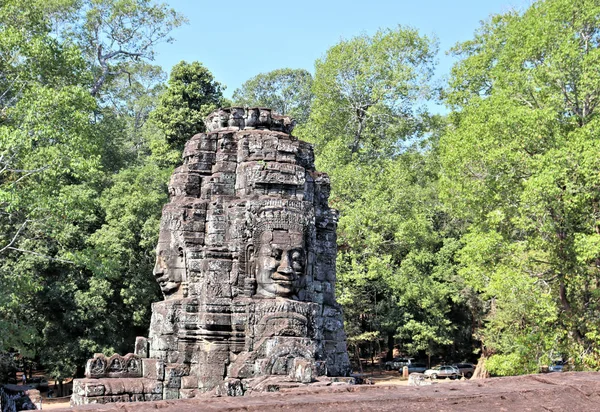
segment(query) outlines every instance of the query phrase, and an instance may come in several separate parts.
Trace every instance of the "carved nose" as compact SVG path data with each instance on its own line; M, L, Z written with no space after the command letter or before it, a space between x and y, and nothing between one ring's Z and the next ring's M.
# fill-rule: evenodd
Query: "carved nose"
M157 259L153 271L154 276L156 277L160 277L164 274L164 270L159 259Z
M288 255L284 253L280 264L277 270L280 273L288 275L292 275L293 274L293 270L291 266L290 265L290 261Z

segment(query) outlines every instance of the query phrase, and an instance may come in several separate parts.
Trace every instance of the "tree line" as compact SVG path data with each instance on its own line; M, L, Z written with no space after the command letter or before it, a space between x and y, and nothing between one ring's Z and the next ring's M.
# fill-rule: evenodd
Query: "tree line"
M145 0L3 0L0 11L0 351L14 349L41 362L58 380L78 374L94 352L130 352L135 336L147 333L151 303L161 298L152 274L161 208L167 200L166 184L188 138L204 129L203 118L215 108L230 105L267 106L298 121L294 134L314 144L318 169L331 174L331 205L340 210L337 267L337 299L343 306L351 356L370 356L395 346L407 354L459 361L481 358L481 365L496 376L538 372L541 366L561 357L577 370L600 368L600 177L598 104L600 96L600 2L596 0L539 0L525 10L490 16L470 39L449 50L458 58L445 85L434 82L438 41L410 27L400 26L340 41L315 62L314 75L305 70L284 68L252 77L226 100L223 87L200 62L180 62L168 76L151 63L156 42L171 41L169 33L186 19L168 6ZM448 114L430 113L431 101L447 105Z

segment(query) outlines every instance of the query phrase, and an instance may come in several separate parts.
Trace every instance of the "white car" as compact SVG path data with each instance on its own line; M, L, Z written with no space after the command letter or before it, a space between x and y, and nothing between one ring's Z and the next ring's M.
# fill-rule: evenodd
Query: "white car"
M433 379L442 378L446 378L447 377L451 379L456 379L460 377L460 371L456 367L449 365L439 365L425 371L424 375Z

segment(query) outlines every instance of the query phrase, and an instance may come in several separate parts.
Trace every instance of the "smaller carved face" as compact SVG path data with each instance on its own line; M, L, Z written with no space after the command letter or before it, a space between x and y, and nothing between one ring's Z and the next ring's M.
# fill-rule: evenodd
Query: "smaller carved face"
M249 109L248 111L248 115L246 121L246 126L249 127L255 127L258 121L259 115L258 110L256 109Z
M173 295L179 291L182 280L185 275L185 265L183 249L169 243L163 242L159 242L157 249L157 254L156 263L153 272L156 280L159 284L165 298Z
M257 296L270 298L279 297L289 297L297 292L300 277L304 274L306 262L305 261L304 238L302 233L293 233L283 230L275 230L262 233L259 246L256 255L256 268Z
M219 116L215 114L210 120L210 130L217 130L220 126L220 118Z
M266 126L269 125L271 118L271 114L269 110L260 110L259 119L258 119L261 124Z
M243 127L243 120L244 110L239 108L233 108L232 107L228 125L231 127Z
M230 115L230 114L224 111L220 111L219 113L220 125L222 127L227 127Z

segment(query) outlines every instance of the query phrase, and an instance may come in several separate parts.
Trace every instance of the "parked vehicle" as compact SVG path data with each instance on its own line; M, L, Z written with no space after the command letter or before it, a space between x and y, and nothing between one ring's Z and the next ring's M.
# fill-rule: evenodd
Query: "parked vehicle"
M460 375L460 371L454 366L448 365L439 365L427 370L424 372L425 376L432 378L432 379L443 378L457 379Z
M565 366L565 362L561 360L556 360L558 361L553 361L551 365L548 368L548 372L563 372L564 366Z
M408 372L409 374L414 373L424 373L427 369L427 368L426 364L422 363L412 363L408 365L407 364ZM403 373L404 366L403 366L399 368L399 373Z
M459 370L460 374L466 378L470 378L473 376L475 369L476 366L472 364L468 363L461 363L453 365L454 366Z
M384 366L386 370L397 370L403 367L403 366L407 366L411 364L412 362L412 358L407 358L398 357L394 358L390 361L385 362Z

